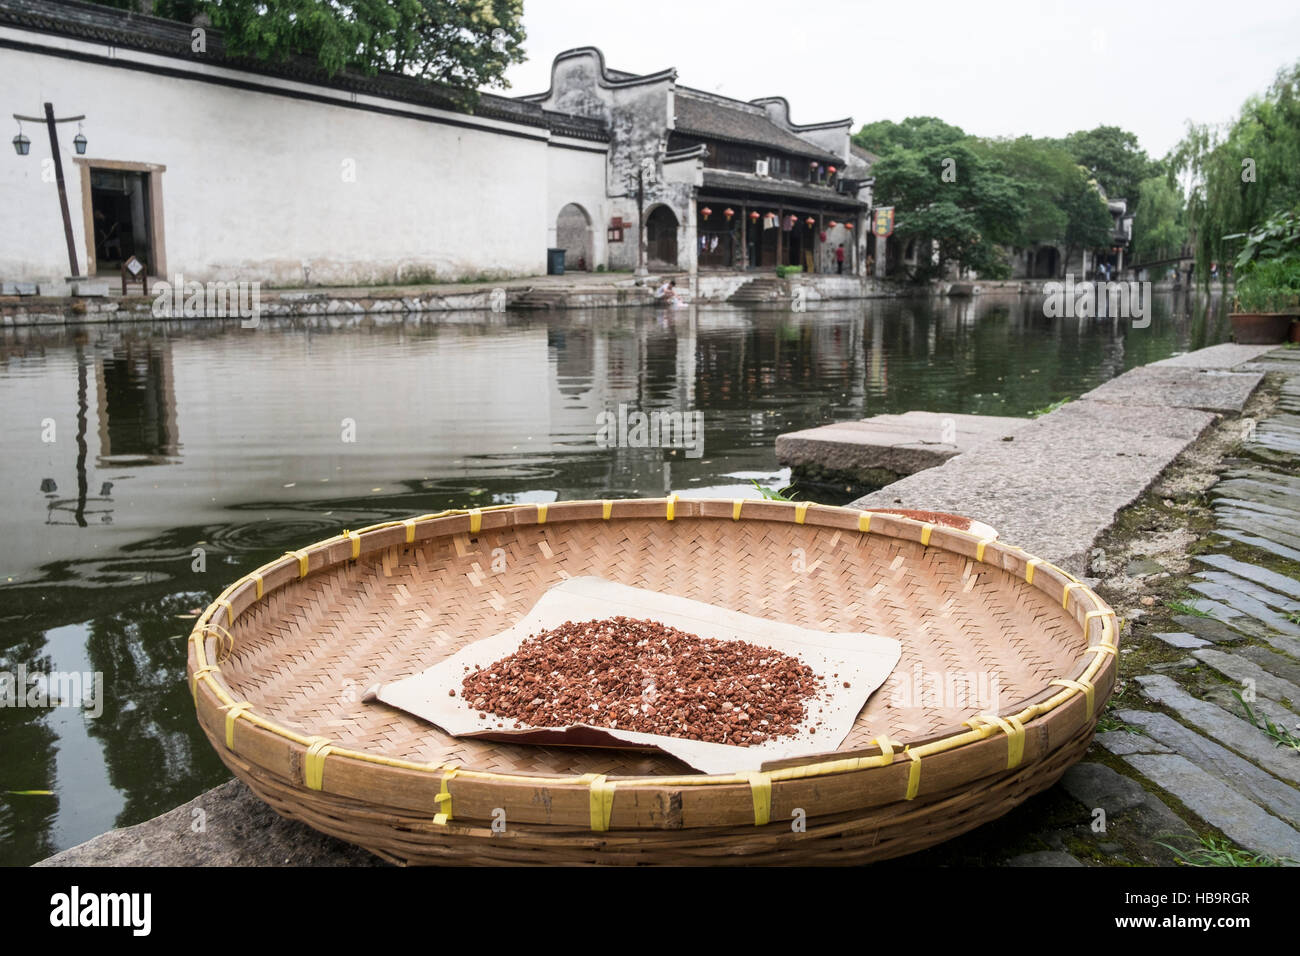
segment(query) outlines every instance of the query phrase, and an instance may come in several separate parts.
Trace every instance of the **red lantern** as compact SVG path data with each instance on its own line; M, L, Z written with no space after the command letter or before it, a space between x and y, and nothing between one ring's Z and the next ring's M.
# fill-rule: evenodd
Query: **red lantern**
M753 221L757 221L761 215L756 211L751 211L749 214L749 218Z
M827 232L823 230L820 232L819 237L820 241L825 242L827 239Z
M806 218L805 222L810 229L814 226L816 221L815 218L810 216Z
M849 222L845 223L845 228L851 231L852 230L854 229L854 225L852 222Z
M702 218L706 221L708 220L712 213L711 207L705 206L700 210L700 214Z
M732 219L734 215L734 210L728 206L723 213L725 218L728 222Z
M811 161L810 163L810 167L816 169L819 165L820 164L816 161Z
M829 174L834 175L836 172L836 166L828 166L827 169Z
M837 227L838 223L837 221L833 220L831 220L828 224L829 227L833 229L833 228Z

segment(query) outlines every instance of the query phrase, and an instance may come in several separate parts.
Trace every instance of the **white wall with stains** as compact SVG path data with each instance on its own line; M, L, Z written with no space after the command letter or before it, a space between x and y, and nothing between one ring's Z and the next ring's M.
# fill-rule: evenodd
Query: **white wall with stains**
M547 243L554 240L557 212L567 202L581 202L597 222L604 221L605 144L577 141L559 149L546 129L457 113L60 37L5 29L7 33L44 48L39 52L0 48L0 69L8 111L39 115L48 100L59 115L86 114L87 161L160 165L161 243L167 277L183 274L187 280L256 280L278 286L371 284L544 274ZM0 280L29 281L68 276L69 267L45 124L24 124L32 152L23 158L8 149L0 163L0 202L6 225L0 232ZM83 274L88 257L81 168L74 159L75 123L58 127L75 243ZM144 68L161 66L185 76L161 76ZM598 249L603 257L604 229L599 228ZM233 84L251 82L262 89L242 89Z

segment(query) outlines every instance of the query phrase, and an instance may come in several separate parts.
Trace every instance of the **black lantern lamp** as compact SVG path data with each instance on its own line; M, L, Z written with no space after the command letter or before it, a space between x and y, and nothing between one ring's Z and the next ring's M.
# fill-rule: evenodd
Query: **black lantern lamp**
M21 156L29 154L30 148L30 139L24 135L22 131L21 122L19 122L19 129L18 133L12 140L13 145L17 154Z
M80 123L78 125L78 132L73 141L75 150L78 155L84 155L87 148L88 142L82 131L82 127Z

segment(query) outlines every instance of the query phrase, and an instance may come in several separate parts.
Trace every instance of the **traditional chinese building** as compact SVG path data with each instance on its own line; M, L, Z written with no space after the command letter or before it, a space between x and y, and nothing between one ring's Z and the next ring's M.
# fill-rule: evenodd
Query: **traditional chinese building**
M861 264L870 189L868 164L850 152L851 118L799 126L791 120L789 104L779 96L746 102L682 86L673 69L639 75L609 69L600 50L587 46L563 52L554 59L550 90L522 98L555 114L598 121L609 132L608 179L611 214L606 221L609 266L629 269L639 264L634 225L644 216L649 269L773 270L778 266L797 266L808 272L836 272L836 248L845 246L845 273L855 273Z

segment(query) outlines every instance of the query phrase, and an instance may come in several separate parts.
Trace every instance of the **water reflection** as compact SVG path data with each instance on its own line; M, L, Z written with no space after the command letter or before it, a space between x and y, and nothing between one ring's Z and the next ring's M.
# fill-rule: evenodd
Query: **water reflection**
M441 317L303 318L245 330L236 322L17 329L0 333L0 481L8 491L0 519L0 670L87 669L103 673L107 689L104 716L91 722L79 711L0 708L0 790L53 790L55 797L0 795L0 863L26 863L113 826L140 822L225 779L225 771L196 729L183 676L183 645L195 611L228 581L291 548L370 522L463 505L663 494L754 496L751 480L778 481L773 441L784 430L911 409L1018 416L1088 389L1130 367L1224 339L1223 310L1185 296L1157 298L1151 328L1134 331L1115 321L1048 319L1033 299L893 300L793 313L725 308L539 315L455 314ZM638 409L704 413L704 452L698 459L672 449L598 446L598 415L621 404Z

